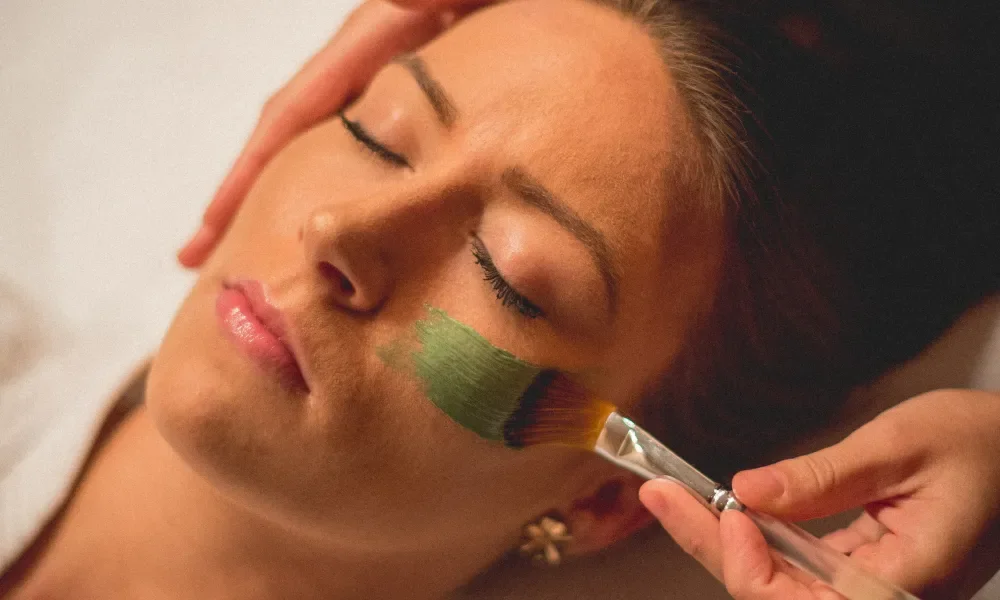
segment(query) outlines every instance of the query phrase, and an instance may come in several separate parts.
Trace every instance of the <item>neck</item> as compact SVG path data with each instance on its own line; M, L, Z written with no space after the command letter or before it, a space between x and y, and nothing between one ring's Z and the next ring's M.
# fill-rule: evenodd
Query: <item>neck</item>
M46 546L14 598L104 597L227 598L266 600L281 598L349 600L353 598L440 598L450 593L497 557L502 550L459 540L452 547L417 554L363 553L332 540L307 537L256 514L226 498L180 459L157 432L143 407L138 409L124 421L93 459Z

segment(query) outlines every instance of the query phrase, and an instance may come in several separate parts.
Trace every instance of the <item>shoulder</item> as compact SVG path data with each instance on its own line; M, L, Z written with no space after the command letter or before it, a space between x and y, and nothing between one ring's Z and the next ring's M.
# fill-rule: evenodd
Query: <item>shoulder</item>
M142 388L149 361L136 359L141 353L118 353L98 352L100 344L77 340L56 351L46 353L24 369L0 381L0 529L0 574L4 573L31 544L71 493L77 477L104 425L111 417L141 402Z

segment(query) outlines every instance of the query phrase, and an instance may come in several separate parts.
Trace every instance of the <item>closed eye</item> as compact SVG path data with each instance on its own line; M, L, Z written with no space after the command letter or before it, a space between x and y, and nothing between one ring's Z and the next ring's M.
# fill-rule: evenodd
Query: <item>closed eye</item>
M533 319L543 315L543 310L514 289L503 277L497 268L484 244L477 237L472 240L472 251L476 262L482 269L484 273L484 280L490 284L497 298L504 307L508 307L529 319Z
M405 157L391 150L377 140L358 122L348 119L343 112L339 112L338 116L345 129L365 148L373 153L380 159L396 167L404 167L412 170L412 167Z

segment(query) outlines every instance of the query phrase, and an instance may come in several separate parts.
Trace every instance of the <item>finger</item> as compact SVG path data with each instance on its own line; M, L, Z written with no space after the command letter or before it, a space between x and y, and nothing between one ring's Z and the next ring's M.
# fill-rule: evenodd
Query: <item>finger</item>
M872 542L858 532L850 529L845 528L830 533L822 537L823 541L836 551L845 554L849 554L864 544Z
M963 555L965 550L961 542L956 539L956 531L962 527L950 518L942 518L933 505L925 506L921 501L909 498L901 500L898 505L873 505L848 528L855 528L860 537L872 539L850 550L852 560L864 570L908 589L920 589L929 582L951 571L956 554ZM887 522L891 527L884 527Z
M287 141L289 132L296 133L330 115L361 91L374 75L396 55L416 48L440 33L449 22L441 13L409 10L378 0L371 0L354 12L330 42L307 62L293 79L269 102L251 139L248 150L273 146L276 140Z
M184 266L190 268L194 268L202 264L217 242L218 238L218 234L211 228L203 224L177 254L177 260Z
M720 538L723 545L723 568L724 582L729 592L736 598L749 597L755 590L759 597L762 588L771 587L772 596L775 591L772 583L775 573L775 567L765 541L752 522L738 511L724 511L720 516ZM784 593L786 597L790 594L787 583L784 590L778 589L777 593Z
M352 16L330 43L308 61L299 72L269 103L246 147L206 211L205 224L219 229L230 220L235 209L258 173L277 150L298 133L328 116L351 98L396 54L417 47L439 33L443 27L439 15L403 9L383 2L365 4Z
M720 516L720 534L723 558L723 579L727 589L737 600L843 600L842 596L801 572L773 558L761 533L746 515L738 511L726 510Z
M714 576L721 581L721 548L719 534L719 521L709 510L680 485L668 479L657 479L645 483L640 489L640 500L684 551L693 557Z
M890 533L873 542L863 543L849 553L852 559L867 571L878 574L894 581L899 581L902 574L899 569L901 559L903 555L903 537Z
M912 499L906 499L901 506L877 507L871 518L880 523L897 523L898 529L889 529L871 542L863 544L851 551L850 557L863 569L908 589L920 589L928 584L953 572L961 558L968 552L969 546L963 540L961 515L957 520L943 516L932 506L920 506ZM890 516L884 513L897 513Z
M186 266L192 267L201 264L225 231L259 173L278 150L299 133L328 116L356 95L381 67L397 54L416 48L438 34L451 21L440 14L408 10L378 0L364 4L347 21L330 43L308 61L295 77L270 100L246 146L221 184L205 212L202 227L179 254L178 259Z
M892 503L869 505L864 513L845 530L844 536L856 536L835 546L840 550L847 551L853 561L864 570L909 590L926 590L928 585L946 581L948 586L956 586L952 578L974 546L977 528L968 522L982 522L973 510L955 510L937 502L928 502L922 498L908 497Z
M797 521L827 516L871 502L901 495L909 491L908 481L918 467L921 458L919 442L888 433L886 425L877 419L853 433L840 443L807 455L782 461L773 465L738 473L733 480L733 487L740 500L750 507L781 518Z
M876 542L861 545L850 553L851 560L865 571L908 590L923 590L931 583L948 577L954 567L940 564L940 558L932 555L942 552L950 554L948 548L937 548L930 553L913 549L914 541L890 531Z
M827 534L821 538L836 550L845 554L849 554L861 546L875 542L883 536L888 530L884 525L876 520L866 511L845 528Z

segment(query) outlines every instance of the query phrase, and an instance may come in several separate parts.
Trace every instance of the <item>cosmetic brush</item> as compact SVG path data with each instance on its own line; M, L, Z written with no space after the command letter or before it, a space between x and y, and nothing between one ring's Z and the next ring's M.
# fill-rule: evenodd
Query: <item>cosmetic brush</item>
M504 424L504 442L510 447L525 447L543 444L569 445L590 450L610 461L646 479L665 477L677 481L717 516L724 510L739 510L748 516L761 531L768 544L792 564L822 581L850 600L918 600L915 596L863 570L848 557L799 527L745 507L727 487L709 478L633 422L619 413L614 405L592 397L580 386L559 373L547 371L540 374L525 392L517 409Z

